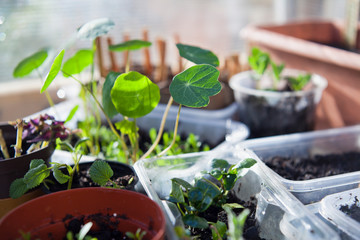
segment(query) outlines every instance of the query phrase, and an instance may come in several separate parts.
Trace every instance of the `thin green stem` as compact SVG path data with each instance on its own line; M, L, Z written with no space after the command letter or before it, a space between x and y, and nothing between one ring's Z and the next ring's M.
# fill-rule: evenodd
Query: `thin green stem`
M148 150L140 159L140 160L144 159L150 155L154 150L160 141L163 133L166 121L168 114L168 113L173 102L173 98L170 96L169 100L166 107L165 111L163 115L159 130L159 131L155 140L151 147Z
M135 135L134 140L134 144L133 148L132 157L133 163L135 163L137 159L137 154L139 147L138 139L136 129L136 118L134 118L134 121L133 132Z
M176 141L176 139L178 127L179 120L181 108L182 105L180 103L177 116L174 129L174 134L171 144L159 154L158 155L158 156L162 156L163 155L172 148Z

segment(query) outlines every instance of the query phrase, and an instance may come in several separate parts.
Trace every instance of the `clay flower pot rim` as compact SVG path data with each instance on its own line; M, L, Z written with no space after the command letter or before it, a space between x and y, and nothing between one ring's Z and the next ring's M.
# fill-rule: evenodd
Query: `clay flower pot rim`
M296 91L285 91L281 92L273 91L261 90L245 86L241 83L250 78L253 79L251 76L255 73L251 70L239 73L232 76L229 82L230 87L235 91L246 93L250 95L261 96L272 98L282 98L298 96L301 97L308 94L311 92L317 93L316 92L320 93L326 88L328 84L327 80L323 77L317 74L312 74L311 80L314 85L314 87L308 90ZM284 72L289 73L297 71L298 72L303 72L295 69L285 69ZM255 80L250 80L253 81Z

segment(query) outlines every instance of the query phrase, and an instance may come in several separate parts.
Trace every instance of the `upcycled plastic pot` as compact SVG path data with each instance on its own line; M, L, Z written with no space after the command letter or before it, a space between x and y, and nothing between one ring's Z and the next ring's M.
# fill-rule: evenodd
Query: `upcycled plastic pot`
M316 107L320 100L323 91L327 85L326 79L313 73L311 80L313 86L310 90L296 91L272 91L255 89L256 81L253 77L253 71L246 71L235 75L231 78L229 83L234 92L235 99L239 107L239 120L249 127L250 131L250 137L260 137L299 132L314 130L315 122L315 113ZM299 71L286 69L283 75L293 75L299 73Z
M0 233L3 239L16 239L21 237L19 231L26 233L30 233L32 239L50 239L63 239L67 232L66 227L71 221L75 219L86 222L93 221L93 226L91 230L97 231L101 229L101 224L105 224L109 225L112 232L119 231L123 233L127 232L131 232L135 233L139 228L146 233L144 240L149 239L157 240L165 238L165 220L164 215L160 208L156 203L146 196L132 191L101 188L81 188L66 191L62 191L40 197L32 200L18 207L6 215L0 222Z
M11 184L14 180L18 178L22 178L28 170L31 160L36 159L42 159L47 163L54 151L54 146L51 144L48 146L30 153L22 155L20 157L5 159L0 160L0 210L0 217L8 211L23 202L28 200L34 196L37 196L41 193L33 194L28 194L27 197L21 198L22 199L12 200L9 196L9 189ZM8 144L8 148L10 152L11 150L10 145L16 143L16 129L12 126L8 124L2 124L0 127L3 133L5 140ZM24 147L29 146L27 143L23 143ZM12 152L8 154L13 155Z
M251 200L257 202L256 211L256 221L261 239L301 239L305 240L318 239L339 239L339 236L329 227L318 219L302 204L289 192L285 188L269 169L260 161L254 153L243 148L235 151L231 151L231 146L226 150L222 149L199 153L186 154L168 157L147 159L136 162L134 166L144 190L152 200L158 203L166 214L167 222L167 237L170 239L177 239L174 230L174 226L183 225L181 215L174 206L166 201L170 194L172 185L171 178L180 178L189 182L193 181L194 178L203 171L207 171L211 170L211 163L212 159L223 159L227 161L231 164L236 164L247 158L254 158L258 162L248 170L243 171L244 175L235 185L233 189L238 199L245 201ZM294 218L294 221L288 221L284 220L284 216L290 216Z

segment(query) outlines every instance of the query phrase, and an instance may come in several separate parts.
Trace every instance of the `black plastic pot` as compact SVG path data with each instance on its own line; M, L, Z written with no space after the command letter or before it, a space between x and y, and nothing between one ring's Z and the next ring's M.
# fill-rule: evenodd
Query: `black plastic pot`
M115 179L126 176L132 176L133 178L131 181L124 189L128 190L135 191L135 186L138 182L138 178L135 171L132 166L123 163L112 161L106 161L110 166L114 173L112 179ZM79 164L79 171L84 174L76 174L75 173L71 189L89 187L100 187L96 184L90 180L85 182L81 182L80 179L83 179L85 174L89 177L89 169L93 162L84 162ZM56 184L49 184L49 189L43 188L44 192L49 193L65 190L67 189L68 183L60 184L56 181L52 175L51 175L50 179ZM65 174L68 174L64 167Z

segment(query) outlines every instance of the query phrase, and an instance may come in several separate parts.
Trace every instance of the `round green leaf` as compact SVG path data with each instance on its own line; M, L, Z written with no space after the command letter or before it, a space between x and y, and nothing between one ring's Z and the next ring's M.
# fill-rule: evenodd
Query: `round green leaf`
M64 55L64 50L62 50L57 56L54 60L54 61L49 72L47 77L40 91L40 93L43 93L49 86L55 78L59 72L61 68L62 62Z
M179 51L180 56L196 64L207 64L211 65L215 67L219 66L219 61L216 55L212 52L208 50L193 46L181 44L176 44L177 47Z
M120 73L113 72L109 72L109 73L106 77L105 81L103 85L102 94L102 102L105 113L111 118L118 114L118 113L111 99L111 89L113 88L115 81L120 74Z
M134 118L138 118L146 115L152 111L156 107L160 100L160 92L159 87L155 84L147 77L137 72L130 72L122 74L117 78L113 87L111 91L111 98L114 105L118 112L124 116Z
M104 186L113 175L113 171L110 166L106 161L101 160L97 160L95 161L94 161L90 168L89 172L90 176L93 181L101 186Z
M209 103L209 97L218 94L221 90L221 85L218 80L219 74L220 74L218 70L210 65L203 64L194 66L176 75L170 85L169 89L174 101L185 106L198 108L207 106Z
M85 24L78 29L78 37L82 39L88 39L92 40L99 36L107 34L114 26L116 24L111 20L107 18L101 18L99 19L93 20Z
M113 45L109 46L109 50L112 51L124 51L129 50L127 51L137 50L144 47L148 47L151 46L151 42L140 40L131 40L115 45Z
M13 72L13 76L16 78L23 77L28 75L34 70L41 66L48 56L48 52L45 48L44 50L39 51L24 59L16 66Z
M76 52L74 56L68 59L64 64L62 69L64 77L68 77L71 75L78 74L93 63L93 57L94 53L92 50L86 49L82 49L77 52Z

